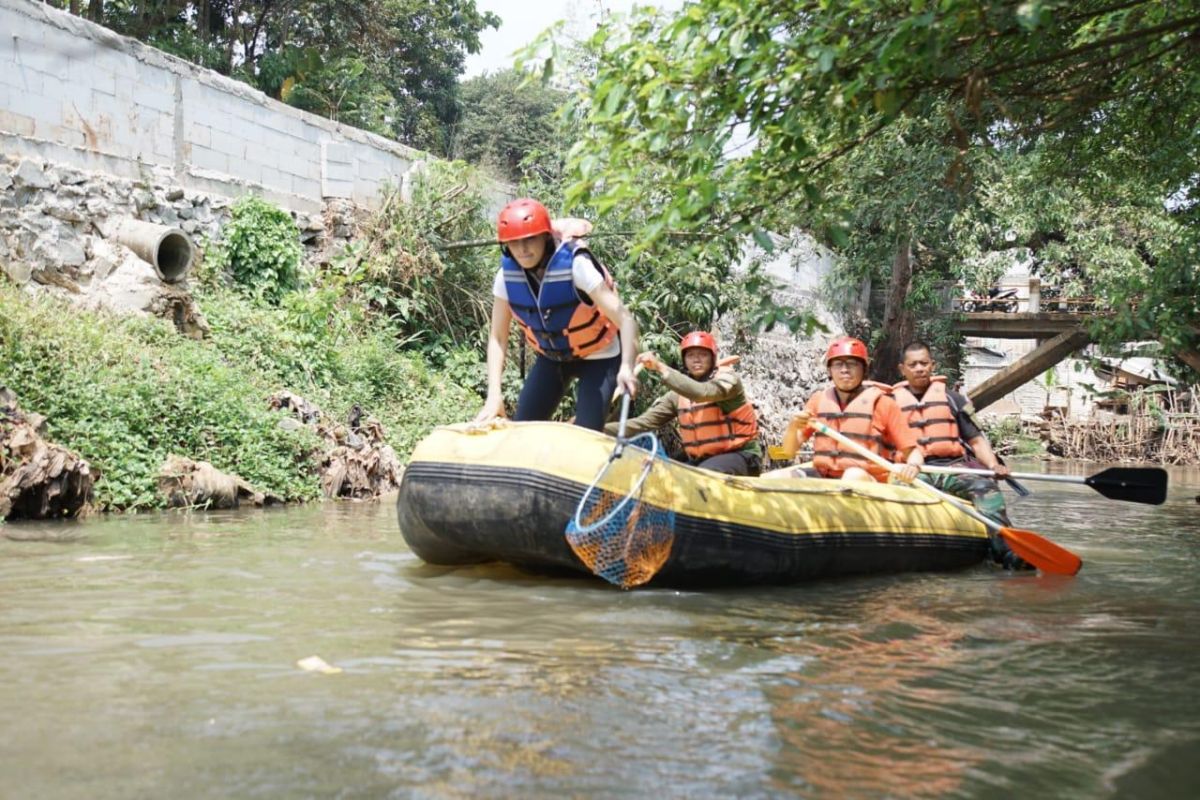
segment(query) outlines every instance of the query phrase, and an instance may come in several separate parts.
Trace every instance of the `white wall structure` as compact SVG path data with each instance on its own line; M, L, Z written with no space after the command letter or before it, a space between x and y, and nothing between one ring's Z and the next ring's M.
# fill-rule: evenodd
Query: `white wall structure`
M763 259L763 271L784 285L791 292L810 301L818 298L823 280L832 271L834 264L834 255L806 234L796 233L790 238L776 237L776 250L767 257L756 249L754 253Z
M290 210L307 213L319 211L327 198L344 198L367 208L374 206L385 183L402 187L429 156L399 143L295 109L239 82L201 68L82 19L31 0L0 0L0 151L132 179L167 178L180 187L232 198L252 191ZM497 201L502 203L508 187L496 186Z
M1086 360L1067 358L1039 377L1024 384L979 412L981 418L1016 416L1029 419L1040 418L1047 410L1072 419L1087 419L1095 408L1094 393L1109 389L1110 379L1095 374ZM1020 340L966 337L962 367L964 386L968 391L980 385L1033 350L1039 343L1035 340Z

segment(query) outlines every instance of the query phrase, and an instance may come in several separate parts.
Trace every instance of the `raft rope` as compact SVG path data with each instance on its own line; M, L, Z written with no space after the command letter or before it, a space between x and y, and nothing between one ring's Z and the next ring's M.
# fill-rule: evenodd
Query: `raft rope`
M620 431L613 453L584 493L566 530L566 538L573 551L593 573L626 590L645 583L659 571L669 556L674 537L675 515L673 509L664 509L642 501L642 493L655 466L665 467L669 459L654 433L645 433L628 440L623 437L629 402L627 394L622 403ZM610 486L631 474L635 476L627 491L614 491L601 486ZM640 470L636 463L640 458Z

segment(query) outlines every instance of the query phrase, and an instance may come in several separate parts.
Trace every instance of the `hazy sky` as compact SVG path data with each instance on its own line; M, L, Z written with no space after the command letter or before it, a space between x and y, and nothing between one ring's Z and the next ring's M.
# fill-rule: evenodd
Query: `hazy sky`
M599 19L603 13L626 12L636 5L651 5L666 9L679 8L684 0L476 0L477 8L497 14L503 21L499 30L485 30L481 35L482 50L479 54L467 56L465 78L511 66L513 52L527 44L543 30L562 18L582 22L591 19Z

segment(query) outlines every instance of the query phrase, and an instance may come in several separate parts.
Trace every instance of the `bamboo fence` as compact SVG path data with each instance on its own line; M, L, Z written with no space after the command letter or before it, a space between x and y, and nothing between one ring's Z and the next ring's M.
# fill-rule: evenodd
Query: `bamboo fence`
M1157 462L1166 465L1200 465L1200 385L1184 390L1148 391L1141 389L1131 392L1128 398L1128 413L1097 415L1082 423L1057 416L1041 424L1041 436L1050 452L1063 457L1099 461Z

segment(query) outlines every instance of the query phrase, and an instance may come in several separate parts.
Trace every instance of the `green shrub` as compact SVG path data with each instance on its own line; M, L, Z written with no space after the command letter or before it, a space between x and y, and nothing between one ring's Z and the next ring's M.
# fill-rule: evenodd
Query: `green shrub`
M1013 447L1013 455L1020 457L1042 455L1046 451L1039 437L1026 433L1023 424L1019 419L1012 417L1004 417L983 424L983 431L994 447L1000 447L1010 443Z
M287 212L255 196L248 195L239 199L233 206L230 219L223 228L219 242L206 254L205 261L212 260L211 267L228 273L236 285L251 293L277 303L285 292L296 288L300 281L300 269L303 253L297 226Z
M500 261L497 247L446 249L445 243L464 240L487 239L496 234L489 214L485 213L484 182L478 171L459 162L430 164L426 175L415 183L411 202L403 202L393 190L364 226L361 248L353 253L344 268L355 275L356 291L370 307L391 318L405 336L432 356L439 348L480 347L490 320L492 279Z
M50 298L33 298L8 285L0 285L0 383L14 389L23 408L47 416L50 439L80 452L100 473L96 498L103 509L142 508L162 505L156 491L156 475L167 455L174 453L201 460L242 477L259 488L289 500L314 499L320 492L314 469L319 443L309 431L287 432L278 427L280 415L267 409L267 396L286 388L315 403L334 417L344 419L354 404L382 421L389 442L403 458L434 425L464 421L478 410L479 396L447 375L430 370L419 356L398 352L397 331L383 320L367 320L355 312L335 281L282 295L279 308L228 290L214 290L197 298L213 334L201 343L179 336L166 322L82 311ZM477 354L465 349L447 357L457 377L483 375Z
M482 403L470 385L463 385L454 378L473 369L481 375L478 356L470 351L460 351L454 374L431 371L419 355L399 352L400 332L385 319L364 317L353 309L351 297L340 294L334 281L284 295L280 308L274 308L230 292L215 292L197 298L211 328L211 344L233 363L252 366L258 380L273 390L285 387L313 402L335 417L344 418L355 403L382 422L391 445L403 456L435 425L468 420Z
M101 509L142 508L162 505L156 490L156 475L167 455L174 453L211 462L219 469L235 473L261 489L292 501L316 497L320 491L312 466L317 441L308 431L288 432L277 427L281 415L266 409L264 389L252 364L225 361L212 346L181 337L166 322L80 311L48 298L33 298L8 285L0 285L0 382L12 388L24 409L46 415L49 439L81 453L98 470L97 501Z

